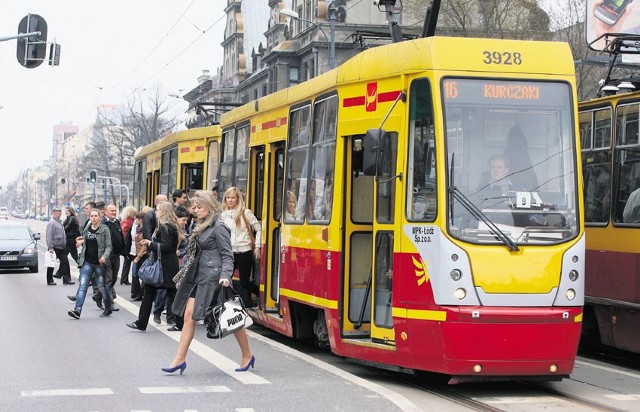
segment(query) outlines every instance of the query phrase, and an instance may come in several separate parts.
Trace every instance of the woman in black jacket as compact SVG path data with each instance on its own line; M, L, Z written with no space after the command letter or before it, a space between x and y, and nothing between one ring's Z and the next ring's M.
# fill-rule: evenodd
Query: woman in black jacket
M64 228L66 236L66 248L68 253L70 253L74 261L78 262L78 254L76 244L76 238L80 237L81 235L79 228L79 223L77 218L76 213L73 207L66 207L66 219L64 223Z
M176 293L176 286L172 278L178 273L179 266L177 252L178 246L183 237L175 214L171 203L164 202L158 205L156 214L157 222L157 229L151 240L143 239L141 242L146 245L149 253L156 253L159 244L161 253L161 263L163 275L163 283L160 287L156 287L145 284L143 297L139 311L139 315L137 320L127 324L128 327L142 331L146 330L151 312L157 289L166 289L168 295L172 300Z

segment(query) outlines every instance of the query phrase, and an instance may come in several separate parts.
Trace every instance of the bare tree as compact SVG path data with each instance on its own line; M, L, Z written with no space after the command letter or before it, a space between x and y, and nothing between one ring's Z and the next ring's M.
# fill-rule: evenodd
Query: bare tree
M465 37L504 38L519 39L540 39L549 37L549 19L546 13L540 8L535 0L448 0L441 3L436 34ZM422 0L403 0L404 11L406 21L416 21L421 18L423 19L428 5Z
M99 171L98 175L107 177L102 191L105 198L120 200L120 206L124 205L124 196L121 192L124 186L132 187L134 169L133 158L137 148L151 143L176 129L181 120L169 114L169 108L161 88L157 86L149 93L139 89L134 91L131 98L125 105L107 110L99 110L94 127L94 132L84 164L87 169L86 174L92 169ZM101 183L99 178L97 183Z

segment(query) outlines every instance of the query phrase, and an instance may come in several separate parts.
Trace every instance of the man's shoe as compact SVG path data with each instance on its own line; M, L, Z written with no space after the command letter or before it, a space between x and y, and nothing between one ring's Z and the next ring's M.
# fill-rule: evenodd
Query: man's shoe
M76 300L76 296L74 295L67 295L67 298L72 301L75 302Z
M167 325L171 326L176 324L176 321L172 319L168 319L166 323L167 323Z
M132 297L130 301L133 302L138 301L142 301L142 297L140 296L136 296L138 297Z
M127 326L130 328L142 331L144 331L144 329L142 329L138 326L137 321L133 321L135 322L126 323L126 327Z
M161 324L161 317L158 315L154 315L154 318L153 319L156 324Z
M112 314L112 310L108 309L105 309L100 315L100 317L107 317L111 315Z
M55 285L56 285L56 282L48 282L47 284L50 286Z
M58 279L62 278L62 275L57 273L52 275L53 277Z
M123 281L125 282L121 282L121 285L128 285L128 286L132 284L128 281Z
M69 310L68 313L69 316L75 319L80 319L80 312L74 309L75 310Z
M181 331L181 327L180 329L177 325L174 325L170 327L166 330L171 331Z
M114 312L116 312L120 310L120 308L118 307L112 306L111 310Z
M76 283L73 281L67 281L62 283L65 285L73 285Z
M97 306L101 309L104 310L104 307L102 302L100 301L95 301Z

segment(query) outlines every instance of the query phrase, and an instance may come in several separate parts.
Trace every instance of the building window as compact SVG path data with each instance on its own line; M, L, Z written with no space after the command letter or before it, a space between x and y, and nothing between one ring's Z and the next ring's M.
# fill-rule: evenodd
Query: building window
M289 83L290 85L294 85L299 83L299 68L297 67L289 67Z

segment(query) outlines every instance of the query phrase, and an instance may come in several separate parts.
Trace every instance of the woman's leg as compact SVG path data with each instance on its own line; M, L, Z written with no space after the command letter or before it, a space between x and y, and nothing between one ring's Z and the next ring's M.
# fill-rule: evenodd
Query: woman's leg
M189 298L186 305L184 316L184 323L181 331L178 349L175 357L170 366L173 367L185 362L189 347L194 335L195 327L195 323L192 316L194 306L195 298Z
M106 281L105 276L105 269L100 265L95 265L95 274L94 278L96 281L97 287L101 292L104 305L106 310L111 310L113 302L112 302L111 298Z
M152 307L157 292L157 288L150 285L145 285L143 292L143 298L140 306L138 319L136 323L137 323L139 329L144 330L147 328Z
M89 284L89 281L92 275L94 270L93 265L87 262L86 261L80 269L79 276L79 285L78 290L76 295L75 306L75 310L79 313L81 312L86 296Z
M239 345L241 350L242 358L240 364L241 368L242 367L246 366L250 361L252 357L252 353L249 345L248 338L246 331L246 329L241 329L240 331L233 333Z
M253 264L253 251L249 251L233 255L237 261L237 263L239 274L239 278L241 287L247 290L251 294L259 295L259 288L255 282L251 281L251 275Z

